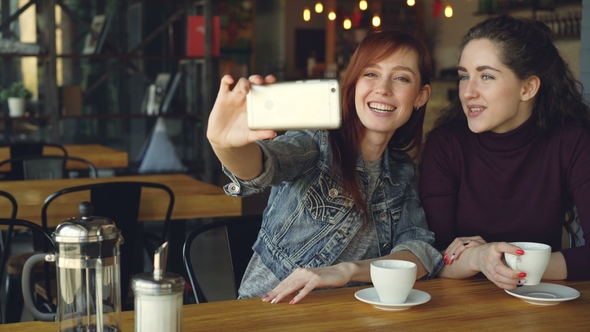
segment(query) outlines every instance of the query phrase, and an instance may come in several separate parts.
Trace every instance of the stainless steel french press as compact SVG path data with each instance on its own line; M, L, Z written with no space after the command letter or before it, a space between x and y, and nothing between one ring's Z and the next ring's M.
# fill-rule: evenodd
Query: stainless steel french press
M54 254L37 254L28 259L23 269L23 294L26 307L37 320L57 321L57 331L120 331L121 296L120 273L120 258L119 247L123 242L123 237L112 220L102 217L92 216L93 210L92 204L88 202L82 202L79 208L82 217L69 218L58 225L52 236L56 244L57 250ZM31 294L30 282L32 266L41 262L55 262L57 275L57 313L42 313L35 307Z

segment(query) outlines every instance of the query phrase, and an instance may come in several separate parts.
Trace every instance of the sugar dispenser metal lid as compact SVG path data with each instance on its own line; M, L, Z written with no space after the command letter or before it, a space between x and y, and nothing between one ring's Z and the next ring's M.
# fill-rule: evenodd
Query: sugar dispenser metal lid
M135 331L149 332L152 331L182 331L182 314L183 296L185 285L183 277L176 274L165 271L168 243L166 242L156 250L154 257L154 271L144 273L137 275L133 278L132 286L135 297Z

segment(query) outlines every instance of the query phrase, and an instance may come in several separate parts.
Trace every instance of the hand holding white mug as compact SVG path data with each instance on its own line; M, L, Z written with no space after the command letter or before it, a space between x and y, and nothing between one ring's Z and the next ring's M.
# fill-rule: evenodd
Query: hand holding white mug
M551 252L551 247L548 245L540 243L528 242L513 242L510 244L517 246L523 250L524 250L524 254L519 256L508 253L504 254L507 265L514 270L521 271L526 273L526 281L525 285L531 286L534 285L538 285L549 263Z

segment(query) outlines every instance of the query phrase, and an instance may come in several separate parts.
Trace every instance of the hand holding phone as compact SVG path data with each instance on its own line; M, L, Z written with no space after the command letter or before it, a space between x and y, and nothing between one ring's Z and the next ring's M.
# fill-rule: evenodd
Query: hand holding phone
M333 79L312 80L288 82L283 82L265 85L252 85L247 97L247 106L248 128L253 129L287 130L294 129L335 129L340 127L341 123L340 91L338 81Z

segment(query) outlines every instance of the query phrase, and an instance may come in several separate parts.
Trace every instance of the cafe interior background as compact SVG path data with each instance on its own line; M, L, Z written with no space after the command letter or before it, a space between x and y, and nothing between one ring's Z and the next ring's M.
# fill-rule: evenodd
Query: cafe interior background
M470 27L489 16L505 12L522 17L531 17L545 22L555 30L555 42L578 78L590 87L590 30L587 0L256 0L185 1L44 0L27 7L28 0L0 0L2 11L19 18L2 25L2 39L16 39L28 46L39 46L28 56L11 54L6 45L0 47L0 87L6 87L15 81L22 81L33 93L25 117L9 118L7 103L0 104L1 128L21 139L49 140L63 144L80 143L95 143L129 152L130 165L141 160L142 152L159 118L181 163L180 169L212 182L217 182L219 165L211 155L204 133L207 116L215 97L220 76L228 72L236 77L255 73L276 75L279 81L340 76L345 72L347 62L360 39L374 29L405 29L423 39L433 55L435 79L425 126L428 131L436 114L455 92L457 49L461 37ZM150 87L163 85L165 91L150 101ZM99 23L96 36L89 34L90 24ZM9 20L9 15L2 15L2 22ZM205 23L211 23L211 29L204 28ZM98 45L93 48L94 36Z

